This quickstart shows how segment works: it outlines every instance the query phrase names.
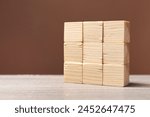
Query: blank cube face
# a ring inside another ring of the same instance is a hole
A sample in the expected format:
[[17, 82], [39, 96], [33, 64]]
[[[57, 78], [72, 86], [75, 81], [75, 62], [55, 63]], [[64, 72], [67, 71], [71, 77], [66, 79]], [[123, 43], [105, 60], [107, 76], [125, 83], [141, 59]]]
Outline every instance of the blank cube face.
[[129, 45], [124, 43], [103, 43], [103, 63], [106, 64], [125, 64], [129, 63]]
[[82, 83], [82, 63], [64, 63], [64, 81], [70, 83]]
[[128, 85], [129, 81], [129, 64], [125, 65], [112, 65], [104, 64], [103, 67], [103, 85], [116, 86], [124, 86]]
[[82, 22], [65, 22], [64, 27], [64, 42], [76, 42], [74, 41], [82, 42]]
[[100, 21], [91, 21], [87, 22], [83, 22], [83, 37], [84, 37], [83, 41], [86, 42], [102, 42], [102, 31], [103, 33], [102, 29], [103, 23]]
[[92, 42], [86, 42], [88, 43], [84, 43], [83, 46], [83, 63], [95, 63], [102, 64], [102, 43], [100, 43], [94, 42], [96, 43]]
[[93, 84], [102, 85], [102, 64], [96, 64], [84, 63], [83, 66], [83, 83], [88, 84]]
[[82, 43], [64, 43], [64, 61], [67, 61], [70, 62], [68, 61], [73, 62], [82, 62]]
[[119, 43], [128, 42], [126, 43], [130, 42], [130, 38], [129, 27], [129, 22], [125, 21], [105, 21], [104, 24], [104, 42], [110, 42]]

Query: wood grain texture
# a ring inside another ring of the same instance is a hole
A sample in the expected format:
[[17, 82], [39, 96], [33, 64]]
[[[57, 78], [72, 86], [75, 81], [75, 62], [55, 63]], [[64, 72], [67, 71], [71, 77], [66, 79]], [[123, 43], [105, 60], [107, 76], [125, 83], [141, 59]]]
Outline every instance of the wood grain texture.
[[64, 65], [64, 82], [75, 83], [82, 83], [82, 63], [74, 62], [65, 62]]
[[103, 22], [101, 21], [85, 21], [87, 22], [83, 22], [83, 41], [86, 42], [102, 42], [102, 38], [103, 32], [102, 34], [103, 30]]
[[82, 33], [83, 28], [82, 25], [83, 25], [82, 22], [65, 22], [64, 25], [64, 42], [71, 42], [69, 41], [73, 42], [78, 41], [78, 42], [82, 42], [83, 41], [82, 36], [83, 31]]
[[102, 43], [96, 42], [84, 42], [83, 47], [83, 63], [95, 63], [102, 64]]
[[82, 62], [82, 50], [83, 46], [82, 48], [82, 43], [78, 42], [79, 43], [75, 42], [68, 42], [64, 43], [64, 61], [67, 62]]
[[0, 100], [78, 100], [76, 99], [83, 100], [134, 100], [150, 100], [150, 75], [130, 75], [130, 84], [126, 87], [125, 88], [119, 87], [113, 87], [94, 85], [86, 85], [70, 83], [64, 83], [64, 75], [0, 75]]
[[[65, 82], [78, 83], [93, 84], [102, 85], [121, 86], [125, 86], [128, 84], [129, 80], [129, 44], [130, 40], [129, 27], [129, 22], [125, 21], [105, 21], [104, 24], [100, 21], [92, 21], [86, 22], [88, 21], [84, 22], [66, 22], [65, 24], [64, 41], [64, 75]], [[103, 41], [104, 38], [104, 43]]]
[[93, 84], [102, 85], [102, 64], [95, 64], [87, 63], [83, 63], [83, 83], [86, 84]]
[[129, 64], [124, 65], [114, 64], [104, 64], [103, 67], [103, 85], [116, 86], [124, 86], [128, 85], [129, 81]]
[[129, 30], [130, 32], [129, 28], [130, 30], [129, 22], [127, 21], [104, 21], [104, 42], [108, 42], [119, 43], [129, 43], [130, 41], [130, 34]]
[[106, 64], [128, 64], [129, 62], [129, 44], [127, 43], [103, 43], [103, 63]]

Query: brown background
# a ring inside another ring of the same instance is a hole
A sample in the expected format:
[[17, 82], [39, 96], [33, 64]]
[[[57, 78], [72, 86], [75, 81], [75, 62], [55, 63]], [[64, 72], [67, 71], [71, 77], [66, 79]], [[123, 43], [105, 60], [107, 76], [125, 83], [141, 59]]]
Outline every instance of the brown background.
[[131, 74], [149, 74], [150, 72], [150, 22], [150, 0], [0, 0], [0, 74], [63, 74], [63, 21], [71, 21], [94, 20], [108, 20], [125, 19], [131, 21], [131, 47], [130, 51], [131, 55]]

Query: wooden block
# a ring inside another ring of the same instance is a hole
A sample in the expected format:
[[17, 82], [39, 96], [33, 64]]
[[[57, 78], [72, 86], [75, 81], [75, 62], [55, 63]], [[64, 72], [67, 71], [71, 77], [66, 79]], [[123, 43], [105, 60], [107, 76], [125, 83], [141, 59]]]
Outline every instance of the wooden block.
[[82, 33], [84, 33], [82, 31], [83, 27], [82, 26], [82, 22], [65, 22], [64, 25], [64, 42], [76, 42], [74, 41], [82, 42], [82, 37], [83, 37]]
[[108, 42], [119, 43], [124, 43], [122, 42], [128, 43], [130, 42], [130, 38], [129, 27], [129, 22], [127, 21], [104, 21], [104, 42]]
[[95, 63], [102, 64], [102, 43], [96, 42], [85, 42], [83, 45], [83, 63]]
[[83, 83], [86, 84], [93, 84], [102, 85], [102, 64], [95, 64], [87, 63], [83, 63]]
[[82, 83], [82, 63], [72, 62], [65, 62], [64, 65], [64, 82], [73, 83]]
[[75, 42], [71, 42], [71, 44], [69, 41], [68, 43], [64, 43], [64, 61], [67, 62], [82, 62], [82, 47], [83, 49], [82, 44], [83, 43], [77, 42], [79, 43]]
[[106, 64], [125, 64], [129, 63], [129, 44], [127, 43], [103, 43], [103, 63]]
[[123, 65], [107, 64], [103, 64], [103, 85], [118, 86], [124, 86], [128, 85], [129, 81], [129, 64]]
[[103, 30], [102, 32], [103, 28], [103, 22], [101, 21], [85, 21], [87, 22], [83, 22], [83, 37], [84, 37], [83, 41], [86, 42], [102, 42], [102, 34]]

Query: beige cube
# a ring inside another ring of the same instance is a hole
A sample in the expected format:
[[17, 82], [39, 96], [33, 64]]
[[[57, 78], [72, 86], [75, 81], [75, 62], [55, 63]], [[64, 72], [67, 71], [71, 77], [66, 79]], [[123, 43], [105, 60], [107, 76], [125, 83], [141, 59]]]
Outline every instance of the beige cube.
[[64, 82], [73, 83], [82, 83], [82, 63], [73, 62], [75, 63], [71, 62], [65, 62], [64, 65]]
[[83, 63], [83, 83], [86, 84], [93, 84], [102, 85], [102, 64], [95, 64], [87, 63]]
[[103, 85], [116, 86], [124, 86], [128, 85], [129, 81], [129, 64], [124, 65], [120, 65], [116, 64], [117, 65], [113, 64], [104, 64], [103, 67]]
[[101, 21], [85, 21], [87, 22], [83, 22], [83, 37], [84, 37], [83, 41], [86, 42], [102, 42], [102, 36], [103, 32], [102, 34], [103, 30], [102, 32], [103, 28], [103, 22]]
[[103, 43], [103, 63], [106, 64], [128, 64], [129, 62], [129, 44], [127, 43]]
[[85, 42], [83, 45], [83, 63], [93, 63], [102, 64], [102, 43], [96, 42]]
[[67, 42], [69, 43], [64, 43], [64, 61], [67, 62], [82, 62], [82, 50], [83, 46], [82, 48], [82, 43], [78, 42], [78, 43], [73, 42], [75, 43], [71, 42]]
[[83, 30], [82, 22], [65, 22], [64, 25], [64, 42], [77, 42], [75, 41], [80, 42], [82, 42], [83, 41], [82, 36], [83, 38], [82, 32], [83, 34], [82, 30]]
[[129, 22], [127, 21], [104, 21], [104, 42], [120, 43], [129, 43], [130, 41], [130, 37], [129, 26]]

